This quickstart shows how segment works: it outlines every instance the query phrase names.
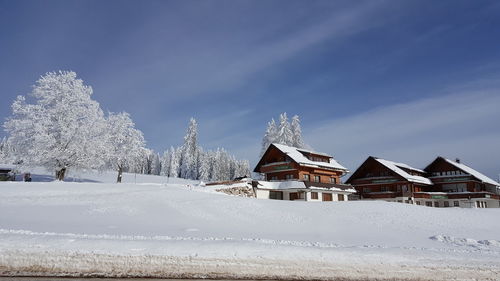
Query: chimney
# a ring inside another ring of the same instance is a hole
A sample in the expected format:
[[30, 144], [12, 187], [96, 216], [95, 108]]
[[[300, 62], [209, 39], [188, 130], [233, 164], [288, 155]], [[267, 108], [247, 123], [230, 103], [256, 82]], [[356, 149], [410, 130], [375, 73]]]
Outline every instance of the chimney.
[[460, 163], [460, 159], [458, 158], [456, 158], [455, 161], [456, 163]]

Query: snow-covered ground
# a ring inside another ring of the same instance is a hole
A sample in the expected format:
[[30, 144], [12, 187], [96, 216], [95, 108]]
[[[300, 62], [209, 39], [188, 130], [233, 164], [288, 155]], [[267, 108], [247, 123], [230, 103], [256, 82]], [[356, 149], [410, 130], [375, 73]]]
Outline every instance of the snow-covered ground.
[[[431, 208], [397, 203], [375, 202], [302, 202], [263, 200], [231, 196], [207, 190], [191, 181], [153, 176], [125, 175], [123, 184], [114, 184], [115, 173], [81, 175], [73, 178], [77, 182], [0, 182], [0, 275], [24, 275], [28, 274], [82, 276], [135, 276], [203, 278], [332, 279], [338, 278], [355, 279], [362, 278], [428, 280], [500, 280], [500, 209]], [[34, 179], [44, 179], [43, 175], [35, 175]]]

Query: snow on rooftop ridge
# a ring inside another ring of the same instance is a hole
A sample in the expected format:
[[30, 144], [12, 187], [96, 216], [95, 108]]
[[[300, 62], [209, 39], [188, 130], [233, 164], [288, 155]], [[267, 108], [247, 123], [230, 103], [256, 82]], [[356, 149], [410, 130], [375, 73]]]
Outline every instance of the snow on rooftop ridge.
[[391, 170], [395, 172], [399, 175], [403, 177], [407, 180], [411, 182], [420, 183], [429, 185], [433, 185], [430, 179], [420, 176], [416, 176], [409, 174], [402, 169], [399, 167], [401, 167], [417, 171], [421, 171], [421, 170], [413, 168], [412, 167], [408, 165], [403, 163], [399, 163], [379, 158], [373, 158], [377, 161]]
[[268, 189], [302, 189], [306, 188], [304, 182], [300, 181], [278, 181], [274, 182], [266, 181], [258, 181], [259, 185], [260, 185], [259, 188]]
[[[332, 156], [327, 156], [332, 158], [330, 158], [329, 163], [325, 162], [313, 161], [304, 156], [300, 151], [305, 151], [305, 150], [276, 143], [271, 144], [276, 147], [281, 151], [286, 154], [296, 162], [300, 164], [311, 165], [317, 167], [324, 167], [334, 169], [342, 170], [346, 172], [349, 171], [345, 167], [338, 163]], [[311, 153], [319, 154], [315, 152]], [[311, 151], [306, 151], [309, 152]]]
[[483, 182], [488, 183], [494, 185], [498, 187], [500, 186], [500, 183], [497, 182], [483, 174], [472, 168], [466, 165], [443, 157], [447, 162], [462, 170], [471, 175], [477, 178]]

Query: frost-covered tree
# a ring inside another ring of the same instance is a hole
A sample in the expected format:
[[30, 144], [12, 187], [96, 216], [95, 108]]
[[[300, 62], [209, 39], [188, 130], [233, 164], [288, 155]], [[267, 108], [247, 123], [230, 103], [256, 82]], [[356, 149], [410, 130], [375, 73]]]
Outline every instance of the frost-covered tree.
[[262, 146], [260, 156], [262, 156], [265, 152], [269, 146], [272, 143], [277, 141], [278, 135], [278, 129], [276, 125], [276, 123], [274, 119], [272, 119], [268, 124], [265, 134], [262, 141]]
[[180, 176], [180, 160], [181, 150], [180, 148], [174, 149], [176, 148], [172, 147], [170, 149], [170, 169], [169, 176], [172, 177], [176, 178]]
[[167, 150], [168, 151], [164, 151], [163, 155], [161, 158], [161, 170], [160, 175], [170, 177], [170, 170], [171, 160], [169, 151]]
[[292, 137], [291, 142], [291, 146], [299, 148], [304, 148], [305, 145], [302, 139], [302, 132], [300, 123], [300, 119], [298, 115], [296, 115], [292, 117], [291, 126]]
[[151, 164], [151, 174], [154, 175], [160, 175], [161, 167], [160, 156], [158, 153], [154, 153], [150, 156], [152, 157]]
[[262, 142], [262, 146], [260, 156], [262, 156], [265, 152], [271, 143], [277, 143], [295, 147], [302, 148], [307, 147], [304, 143], [302, 138], [302, 134], [299, 117], [296, 114], [292, 119], [291, 125], [288, 120], [286, 112], [285, 113], [280, 114], [280, 121], [278, 126], [273, 119], [269, 122], [265, 133]]
[[209, 181], [211, 177], [213, 162], [213, 154], [211, 151], [208, 151], [200, 153], [199, 179], [203, 181]]
[[12, 116], [8, 118], [4, 125], [5, 128], [10, 135], [10, 141], [23, 164], [29, 166], [41, 166], [55, 170], [57, 180], [63, 180], [68, 168], [82, 169], [103, 167], [105, 160], [103, 156], [108, 148], [105, 131], [107, 127], [104, 115], [98, 103], [91, 99], [92, 88], [84, 84], [82, 80], [77, 78], [75, 72], [68, 71], [48, 72], [37, 81], [30, 96], [34, 99], [34, 103], [27, 103], [25, 96], [18, 96], [12, 105]]
[[107, 141], [108, 143], [107, 160], [110, 167], [116, 171], [118, 171], [117, 182], [121, 182], [123, 172], [125, 168], [135, 166], [141, 159], [143, 155], [145, 142], [142, 132], [135, 128], [135, 126], [128, 113], [117, 113], [119, 114], [110, 113], [108, 117]]
[[6, 136], [4, 137], [0, 143], [0, 163], [8, 163], [11, 161], [7, 158], [9, 158], [9, 153], [8, 151], [9, 149]]
[[278, 129], [278, 134], [276, 142], [281, 144], [288, 145], [292, 145], [292, 139], [293, 137], [289, 121], [288, 123], [288, 118], [286, 113], [282, 113], [280, 116], [280, 123]]
[[184, 143], [181, 148], [180, 163], [180, 177], [188, 179], [197, 179], [197, 156], [199, 148], [197, 142], [197, 124], [195, 119], [191, 118], [186, 134], [184, 138]]

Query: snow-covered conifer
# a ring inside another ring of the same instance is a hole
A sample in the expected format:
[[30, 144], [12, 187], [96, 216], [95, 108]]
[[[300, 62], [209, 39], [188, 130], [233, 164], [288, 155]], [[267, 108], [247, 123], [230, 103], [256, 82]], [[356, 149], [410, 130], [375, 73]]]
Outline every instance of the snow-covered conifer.
[[268, 124], [265, 134], [262, 141], [262, 146], [260, 156], [262, 156], [265, 152], [271, 143], [273, 143], [277, 141], [278, 137], [278, 131], [275, 120], [273, 118]]
[[161, 169], [160, 155], [158, 153], [154, 153], [150, 156], [152, 157], [151, 166], [151, 174], [154, 175], [160, 175]]
[[162, 157], [161, 158], [161, 170], [160, 175], [170, 177], [170, 170], [171, 160], [169, 151], [168, 150], [164, 152]]
[[211, 173], [211, 169], [213, 164], [212, 160], [213, 160], [211, 151], [205, 151], [207, 152], [200, 153], [200, 160], [199, 175], [199, 179], [203, 181], [209, 181], [210, 179]]
[[278, 134], [276, 142], [281, 144], [288, 145], [292, 145], [292, 140], [293, 138], [292, 133], [286, 112], [280, 115], [280, 123], [278, 129]]
[[197, 170], [196, 172], [197, 165], [196, 161], [197, 161], [198, 148], [197, 139], [197, 124], [195, 119], [191, 118], [186, 134], [184, 138], [184, 143], [181, 148], [180, 167], [180, 177], [188, 179], [196, 179], [197, 175]]
[[76, 73], [65, 71], [46, 73], [37, 81], [31, 94], [35, 101], [33, 104], [27, 103], [24, 96], [18, 96], [12, 105], [12, 116], [3, 124], [10, 135], [10, 141], [23, 164], [29, 166], [42, 166], [56, 171], [56, 179], [63, 180], [67, 169], [72, 168], [81, 169], [102, 167], [105, 162], [104, 156], [107, 149], [105, 136], [106, 122], [102, 111], [98, 103], [91, 99], [92, 88], [84, 84], [82, 80], [76, 78]]
[[300, 123], [300, 119], [298, 115], [296, 115], [292, 117], [291, 127], [292, 135], [291, 146], [299, 148], [304, 148], [304, 143], [302, 139], [302, 132]]
[[172, 177], [176, 178], [180, 176], [180, 161], [181, 149], [180, 147], [176, 149], [173, 147], [171, 147], [169, 152], [170, 154], [170, 162], [171, 160], [169, 176]]

